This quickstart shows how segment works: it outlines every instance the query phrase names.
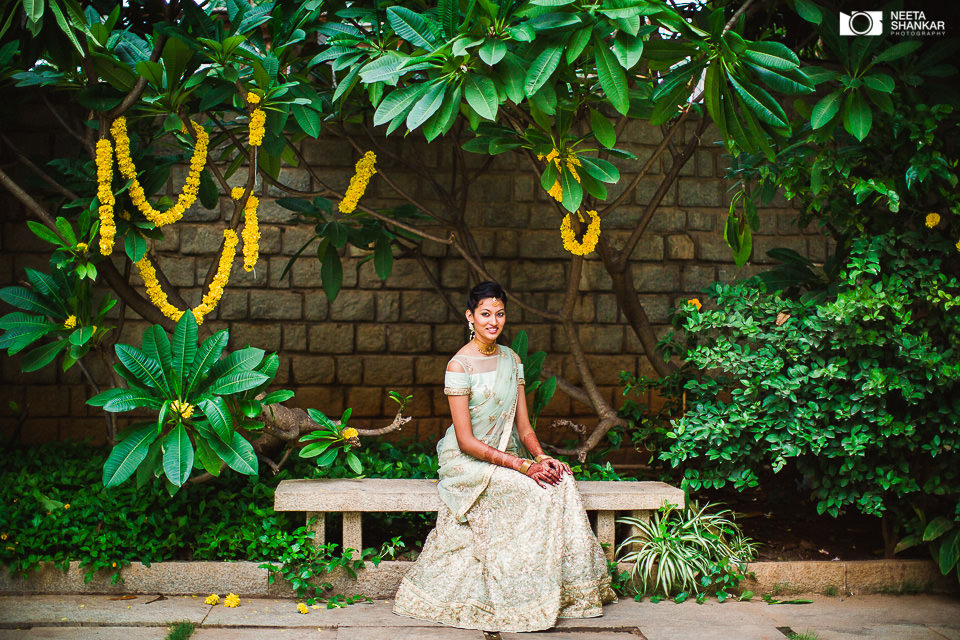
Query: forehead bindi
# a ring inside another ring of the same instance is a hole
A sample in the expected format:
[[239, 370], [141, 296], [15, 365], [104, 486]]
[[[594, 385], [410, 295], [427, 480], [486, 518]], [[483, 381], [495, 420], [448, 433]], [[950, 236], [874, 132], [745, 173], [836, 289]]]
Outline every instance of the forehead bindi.
[[486, 311], [493, 313], [504, 311], [505, 307], [502, 301], [496, 298], [487, 298], [480, 301], [474, 313], [479, 313]]

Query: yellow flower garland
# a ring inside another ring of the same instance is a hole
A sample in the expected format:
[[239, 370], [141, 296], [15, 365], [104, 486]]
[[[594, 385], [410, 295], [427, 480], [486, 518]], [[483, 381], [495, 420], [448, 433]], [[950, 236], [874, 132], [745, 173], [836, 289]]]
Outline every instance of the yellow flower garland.
[[[576, 168], [582, 166], [581, 162], [573, 153], [569, 153], [566, 157], [561, 157], [560, 151], [555, 148], [545, 156], [539, 153], [537, 158], [544, 161], [549, 165], [552, 161], [556, 167], [558, 172], [562, 171], [562, 166], [565, 165], [567, 169], [579, 184], [581, 180]], [[558, 177], [556, 181], [548, 191], [548, 195], [552, 197], [558, 202], [562, 202], [562, 197], [563, 191]]]
[[209, 137], [206, 131], [196, 122], [191, 121], [196, 135], [195, 149], [190, 161], [190, 168], [183, 189], [176, 202], [171, 208], [164, 212], [157, 211], [148, 202], [144, 191], [138, 180], [135, 166], [131, 157], [125, 117], [120, 116], [111, 124], [111, 133], [116, 143], [116, 155], [118, 168], [122, 176], [131, 181], [129, 192], [131, 200], [149, 221], [158, 227], [173, 223], [182, 218], [184, 212], [191, 207], [197, 198], [200, 181], [200, 175], [206, 163]]
[[376, 158], [375, 152], [367, 151], [364, 155], [355, 165], [355, 174], [351, 179], [344, 197], [339, 204], [339, 210], [341, 213], [348, 214], [354, 211], [360, 199], [364, 194], [370, 179], [377, 172], [375, 168]]
[[[261, 146], [265, 133], [265, 122], [266, 114], [262, 109], [257, 108], [251, 113], [248, 126], [249, 134], [249, 142], [250, 146]], [[257, 94], [248, 94], [248, 100], [252, 96]]]
[[[231, 229], [224, 229], [224, 245], [219, 261], [218, 268], [208, 291], [198, 306], [191, 310], [198, 324], [202, 324], [204, 317], [215, 309], [223, 294], [236, 252], [236, 246], [239, 242], [236, 232]], [[135, 263], [144, 282], [147, 294], [152, 303], [165, 315], [173, 320], [178, 321], [184, 312], [173, 305], [169, 302], [158, 281], [155, 270], [146, 253], [142, 259]]]
[[[572, 228], [570, 214], [565, 215], [560, 228], [564, 249], [575, 255], [583, 256], [593, 252], [599, 240], [600, 230], [600, 217], [596, 210], [590, 210], [586, 213], [590, 214], [591, 220], [583, 237], [582, 242], [577, 242], [575, 233]], [[581, 222], [585, 221], [582, 215], [578, 210], [577, 215]]]
[[98, 208], [100, 221], [99, 233], [100, 237], [99, 244], [101, 255], [108, 255], [112, 253], [116, 228], [114, 220], [114, 211], [115, 199], [112, 189], [113, 165], [113, 150], [110, 141], [105, 138], [100, 138], [96, 145], [96, 162], [98, 186], [97, 197], [99, 204]]
[[[243, 241], [244, 269], [249, 272], [253, 270], [258, 261], [259, 253], [259, 244], [260, 235], [257, 214], [259, 199], [251, 194], [244, 204], [244, 226], [241, 234]], [[235, 187], [231, 194], [234, 200], [241, 200], [245, 191], [245, 187]]]

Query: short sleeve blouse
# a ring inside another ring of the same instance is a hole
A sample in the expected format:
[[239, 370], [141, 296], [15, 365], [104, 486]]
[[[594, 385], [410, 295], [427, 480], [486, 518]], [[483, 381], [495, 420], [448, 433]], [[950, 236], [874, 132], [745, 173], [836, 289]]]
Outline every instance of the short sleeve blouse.
[[[460, 355], [452, 357], [451, 362], [456, 362], [462, 367], [463, 371], [451, 371], [448, 364], [444, 380], [444, 394], [449, 395], [472, 395], [475, 390], [486, 386], [492, 388], [496, 373], [496, 365], [499, 358], [480, 356], [481, 357]], [[514, 358], [518, 368], [518, 384], [525, 384], [523, 366], [516, 354], [511, 351], [507, 350], [510, 357]]]

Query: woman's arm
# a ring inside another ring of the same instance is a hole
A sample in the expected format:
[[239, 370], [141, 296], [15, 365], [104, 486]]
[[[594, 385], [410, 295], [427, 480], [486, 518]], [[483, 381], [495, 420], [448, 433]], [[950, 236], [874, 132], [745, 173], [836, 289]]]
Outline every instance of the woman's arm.
[[[529, 421], [525, 397], [525, 388], [523, 384], [518, 384], [518, 404], [516, 414], [516, 422], [518, 437], [520, 441], [535, 458], [545, 455], [538, 438]], [[568, 465], [551, 457], [548, 457], [541, 462], [549, 468], [555, 471], [558, 476], [564, 473], [573, 473]]]

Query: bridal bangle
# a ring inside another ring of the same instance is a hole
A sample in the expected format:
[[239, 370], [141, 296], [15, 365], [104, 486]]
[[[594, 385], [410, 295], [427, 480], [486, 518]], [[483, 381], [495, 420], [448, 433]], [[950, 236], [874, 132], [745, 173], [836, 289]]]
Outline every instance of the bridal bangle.
[[524, 459], [519, 469], [519, 472], [525, 475], [533, 463], [530, 460]]
[[535, 463], [539, 463], [547, 459], [553, 459], [552, 456], [546, 455], [547, 454], [542, 454], [535, 457]]

